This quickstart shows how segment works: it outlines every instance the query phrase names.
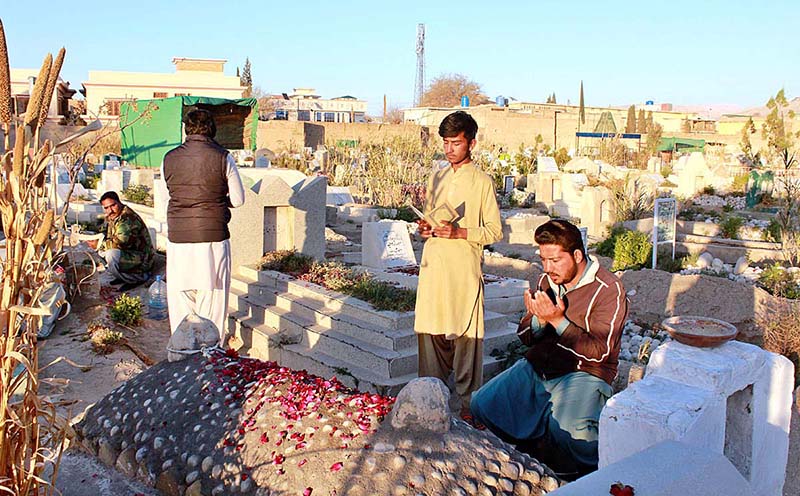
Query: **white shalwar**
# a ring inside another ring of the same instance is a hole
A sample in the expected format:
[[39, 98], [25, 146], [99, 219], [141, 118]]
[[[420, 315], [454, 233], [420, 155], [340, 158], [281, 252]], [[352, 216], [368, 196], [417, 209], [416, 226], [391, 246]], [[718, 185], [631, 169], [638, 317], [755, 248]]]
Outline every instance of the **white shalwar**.
[[[220, 333], [220, 344], [225, 340], [229, 290], [231, 283], [231, 265], [230, 240], [214, 242], [186, 243], [167, 242], [167, 288], [168, 308], [171, 331], [173, 334], [185, 317], [193, 313], [213, 321]], [[244, 190], [233, 155], [227, 154], [227, 180], [231, 207], [240, 207], [244, 202]], [[163, 164], [160, 171], [164, 178]]]

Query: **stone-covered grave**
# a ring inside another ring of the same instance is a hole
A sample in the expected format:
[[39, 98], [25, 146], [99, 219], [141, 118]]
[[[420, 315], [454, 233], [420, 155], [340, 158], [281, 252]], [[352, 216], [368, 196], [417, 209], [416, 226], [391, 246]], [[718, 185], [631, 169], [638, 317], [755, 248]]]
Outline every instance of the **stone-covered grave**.
[[[234, 352], [214, 352], [208, 359], [198, 354], [177, 363], [161, 362], [116, 389], [91, 408], [75, 427], [77, 445], [105, 463], [158, 489], [164, 495], [213, 495], [236, 494], [277, 495], [495, 495], [540, 495], [556, 489], [560, 483], [551, 470], [494, 437], [452, 417], [447, 408], [448, 390], [441, 381], [429, 378], [412, 381], [396, 399], [346, 388], [335, 378], [328, 380], [263, 361], [240, 357]], [[383, 421], [395, 405], [391, 420]]]

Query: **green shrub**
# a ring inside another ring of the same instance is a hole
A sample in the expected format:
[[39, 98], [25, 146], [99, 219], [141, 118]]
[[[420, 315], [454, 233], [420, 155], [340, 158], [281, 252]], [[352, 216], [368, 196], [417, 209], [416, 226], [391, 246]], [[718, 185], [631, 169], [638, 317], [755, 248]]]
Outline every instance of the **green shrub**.
[[595, 245], [595, 251], [597, 255], [612, 258], [614, 255], [614, 248], [618, 237], [627, 230], [623, 226], [617, 225], [609, 228], [608, 236], [601, 242]]
[[100, 181], [101, 176], [97, 175], [87, 175], [81, 182], [82, 186], [87, 189], [96, 189], [97, 185]]
[[612, 266], [612, 270], [638, 269], [646, 266], [652, 251], [652, 245], [649, 234], [636, 231], [627, 230], [619, 235], [614, 245], [614, 261]]
[[152, 207], [154, 204], [153, 196], [150, 190], [150, 188], [144, 185], [131, 185], [122, 190], [122, 194], [125, 199], [131, 202]]
[[744, 219], [740, 217], [734, 215], [724, 217], [720, 223], [720, 229], [722, 237], [730, 239], [739, 239], [739, 231], [744, 223]]
[[793, 274], [783, 269], [777, 262], [763, 270], [759, 277], [759, 281], [767, 291], [776, 296], [792, 299], [800, 299], [800, 287], [794, 278]]
[[143, 304], [141, 300], [138, 296], [132, 297], [124, 293], [116, 298], [110, 309], [110, 316], [113, 321], [121, 325], [130, 326], [138, 325], [142, 321], [143, 311]]
[[703, 187], [702, 193], [706, 195], [715, 195], [716, 191], [714, 187], [710, 185]]
[[747, 173], [743, 173], [741, 174], [737, 174], [733, 179], [731, 189], [736, 192], [742, 193], [746, 192], [746, 188], [750, 178], [750, 175]]
[[780, 222], [776, 218], [772, 218], [769, 223], [767, 227], [762, 231], [761, 236], [764, 241], [776, 243], [780, 243], [782, 239], [781, 232], [782, 231]]
[[272, 270], [294, 275], [307, 273], [314, 262], [313, 257], [298, 253], [294, 250], [281, 250], [265, 253], [259, 263], [259, 270]]
[[672, 251], [671, 247], [659, 247], [656, 267], [660, 270], [672, 273], [676, 273], [685, 268], [684, 265], [685, 256], [676, 256], [673, 260], [672, 255]]

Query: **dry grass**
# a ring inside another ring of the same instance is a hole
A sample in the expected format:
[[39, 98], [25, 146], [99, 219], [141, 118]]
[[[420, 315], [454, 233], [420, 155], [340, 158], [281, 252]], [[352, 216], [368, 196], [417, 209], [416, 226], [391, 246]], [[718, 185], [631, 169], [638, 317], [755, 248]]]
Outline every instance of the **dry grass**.
[[793, 363], [795, 368], [795, 387], [800, 383], [800, 306], [791, 302], [782, 301], [771, 304], [757, 315], [757, 324], [763, 333], [763, 346], [766, 350], [783, 355]]

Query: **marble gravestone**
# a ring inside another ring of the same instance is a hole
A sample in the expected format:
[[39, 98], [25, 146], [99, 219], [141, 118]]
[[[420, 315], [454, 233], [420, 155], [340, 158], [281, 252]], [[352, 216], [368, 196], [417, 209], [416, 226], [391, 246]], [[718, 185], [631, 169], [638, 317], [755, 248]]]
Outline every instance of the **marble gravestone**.
[[380, 269], [417, 264], [407, 227], [405, 222], [391, 221], [387, 222], [365, 222], [362, 227], [362, 265]]

